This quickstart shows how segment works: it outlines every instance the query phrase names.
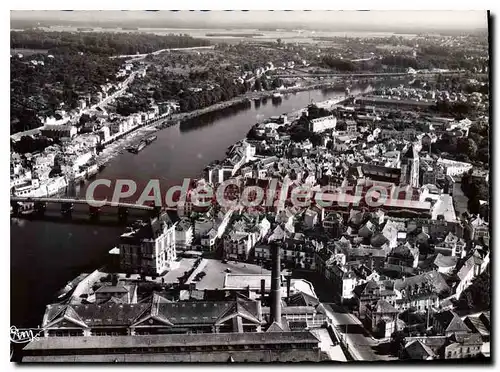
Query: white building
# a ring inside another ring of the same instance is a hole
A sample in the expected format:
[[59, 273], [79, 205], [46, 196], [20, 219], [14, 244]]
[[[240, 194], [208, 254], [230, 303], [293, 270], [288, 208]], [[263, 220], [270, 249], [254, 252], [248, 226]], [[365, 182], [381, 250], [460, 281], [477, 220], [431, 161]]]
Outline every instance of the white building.
[[224, 237], [223, 248], [224, 246], [224, 256], [227, 258], [237, 260], [237, 259], [244, 260], [248, 260], [250, 252], [257, 242], [258, 237], [256, 233], [252, 232], [245, 232], [235, 231], [237, 232], [232, 232]]
[[323, 117], [310, 120], [310, 131], [317, 133], [320, 133], [326, 130], [333, 129], [335, 129], [337, 121], [336, 117], [332, 115], [324, 117]]
[[188, 219], [183, 219], [179, 221], [176, 227], [175, 231], [176, 249], [189, 249], [192, 243], [193, 239], [193, 227]]
[[129, 228], [129, 231], [121, 235], [119, 248], [120, 250], [120, 264], [123, 271], [130, 273], [136, 273], [148, 275], [159, 275], [174, 268], [177, 264], [176, 259], [176, 245], [175, 230], [177, 223], [172, 222], [167, 213], [163, 213], [158, 217], [152, 219], [150, 223], [144, 223], [140, 222]]
[[460, 176], [464, 174], [474, 167], [470, 163], [462, 162], [446, 159], [439, 158], [436, 163], [441, 165], [445, 168], [446, 174], [446, 175], [454, 177], [455, 176]]

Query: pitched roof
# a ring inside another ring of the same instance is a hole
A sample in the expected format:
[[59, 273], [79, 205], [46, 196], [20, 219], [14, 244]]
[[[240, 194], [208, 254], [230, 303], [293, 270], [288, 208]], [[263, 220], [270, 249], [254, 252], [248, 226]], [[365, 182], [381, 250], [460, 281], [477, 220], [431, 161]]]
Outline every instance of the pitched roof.
[[273, 322], [268, 328], [266, 331], [267, 332], [282, 332], [284, 331], [281, 325], [279, 324], [275, 321], [273, 321]]
[[319, 304], [319, 300], [316, 298], [306, 293], [300, 291], [290, 296], [288, 303], [289, 306], [315, 306]]
[[260, 320], [250, 311], [244, 306], [244, 302], [238, 299], [233, 303], [233, 304], [220, 314], [215, 323], [218, 324], [224, 323], [224, 322], [237, 316], [240, 316], [250, 322], [260, 324]]
[[483, 317], [475, 316], [469, 316], [465, 318], [464, 322], [471, 330], [471, 331], [479, 333], [484, 336], [489, 335], [490, 333], [489, 325], [484, 322], [482, 318]]
[[434, 317], [437, 322], [441, 324], [445, 332], [470, 332], [469, 328], [465, 324], [459, 316], [454, 312], [450, 310], [434, 314]]
[[124, 286], [120, 285], [115, 286], [109, 285], [105, 285], [96, 290], [95, 293], [127, 293], [129, 292]]
[[481, 345], [483, 342], [480, 334], [476, 333], [464, 334], [457, 334], [455, 333], [450, 339], [450, 341], [454, 341], [462, 345]]
[[248, 332], [242, 333], [216, 333], [194, 334], [173, 334], [151, 335], [120, 336], [60, 337], [42, 337], [39, 341], [29, 343], [24, 350], [73, 349], [100, 349], [104, 346], [114, 348], [131, 348], [146, 347], [169, 346], [194, 346], [217, 345], [272, 344], [303, 343], [317, 345], [319, 341], [311, 332], [299, 331], [301, 332], [281, 332], [259, 333]]
[[440, 268], [443, 267], [455, 267], [458, 261], [458, 257], [454, 256], [445, 256], [440, 253], [436, 256], [436, 257], [433, 262], [436, 266]]
[[375, 247], [380, 247], [388, 241], [387, 237], [385, 236], [381, 233], [377, 233], [372, 236], [370, 240], [370, 244]]
[[398, 313], [399, 311], [397, 310], [390, 304], [386, 301], [382, 299], [376, 303], [375, 310], [378, 313]]
[[148, 302], [132, 304], [127, 304], [108, 302], [104, 304], [72, 305], [52, 305], [47, 307], [44, 327], [57, 325], [61, 321], [69, 320], [84, 327], [89, 326], [128, 326], [137, 325], [147, 320], [152, 319], [164, 324], [171, 325], [196, 324], [213, 324], [224, 317], [227, 319], [234, 315], [239, 315], [252, 322], [260, 322], [259, 310], [257, 302], [249, 300], [225, 301], [192, 301], [170, 302], [161, 296], [153, 295]]
[[432, 357], [435, 355], [434, 354], [430, 348], [424, 344], [419, 340], [412, 340], [405, 346], [405, 350], [407, 354], [410, 359], [427, 359], [428, 357]]
[[403, 157], [409, 159], [414, 159], [418, 158], [418, 154], [417, 154], [416, 150], [413, 145], [410, 145], [408, 149], [404, 155]]
[[470, 256], [463, 264], [460, 268], [457, 274], [461, 281], [462, 280], [467, 276], [471, 269], [472, 270], [474, 268], [475, 262], [474, 256]]
[[403, 279], [396, 279], [395, 282], [394, 288], [398, 290], [406, 289], [410, 287], [414, 287], [416, 285], [420, 288], [424, 284], [431, 288], [436, 294], [440, 294], [451, 290], [442, 274], [437, 271], [431, 271], [422, 274], [410, 277]]

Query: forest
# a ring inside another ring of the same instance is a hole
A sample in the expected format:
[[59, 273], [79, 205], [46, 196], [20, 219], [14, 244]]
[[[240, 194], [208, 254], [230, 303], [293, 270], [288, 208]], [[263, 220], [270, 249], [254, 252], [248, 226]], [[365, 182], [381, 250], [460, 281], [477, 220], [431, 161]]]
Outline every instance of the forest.
[[[101, 90], [100, 86], [109, 83], [115, 83], [124, 79], [115, 77], [124, 62], [120, 59], [112, 59], [108, 56], [141, 53], [147, 53], [166, 48], [205, 46], [209, 42], [184, 35], [171, 35], [161, 36], [150, 34], [126, 33], [107, 33], [93, 32], [89, 33], [53, 32], [44, 32], [39, 30], [11, 31], [11, 48], [46, 50], [47, 53], [30, 55], [29, 59], [12, 56], [10, 61], [11, 69], [11, 134], [41, 126], [40, 117], [54, 116], [59, 108], [68, 111], [76, 108], [80, 99], [84, 97], [88, 104], [97, 102], [95, 94]], [[119, 110], [135, 112], [134, 107], [127, 109], [123, 103]], [[138, 104], [139, 109], [145, 105]]]
[[205, 46], [211, 45], [209, 41], [202, 39], [196, 39], [188, 35], [177, 35], [171, 34], [163, 36], [153, 34], [139, 33], [84, 32], [48, 32], [35, 29], [23, 31], [11, 31], [11, 48], [42, 49], [47, 50], [51, 54], [55, 54], [77, 52], [96, 54], [104, 56], [125, 55], [150, 53], [157, 50], [169, 48], [181, 48]]
[[95, 55], [61, 54], [51, 58], [46, 55], [31, 55], [32, 60], [41, 61], [44, 65], [35, 65], [29, 61], [15, 57], [11, 58], [11, 85], [10, 89], [11, 99], [11, 133], [32, 129], [42, 125], [38, 117], [54, 116], [56, 110], [61, 109], [68, 111], [77, 108], [78, 100], [83, 96], [91, 95], [100, 91], [100, 85], [117, 81], [116, 74], [121, 66], [121, 61]]

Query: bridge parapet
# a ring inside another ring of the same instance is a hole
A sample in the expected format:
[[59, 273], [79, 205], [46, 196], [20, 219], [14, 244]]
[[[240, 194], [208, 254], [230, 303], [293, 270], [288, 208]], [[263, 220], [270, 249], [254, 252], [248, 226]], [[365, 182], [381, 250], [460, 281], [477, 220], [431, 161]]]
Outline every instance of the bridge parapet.
[[[11, 199], [11, 203], [56, 203], [63, 204], [67, 203], [74, 204], [86, 204], [91, 205], [88, 200], [84, 199], [72, 198], [45, 198], [23, 197], [17, 197], [13, 196]], [[121, 207], [129, 209], [134, 209], [151, 211], [159, 214], [160, 207], [156, 207], [152, 206], [135, 204], [131, 203], [115, 203], [108, 201], [104, 201], [102, 206]]]

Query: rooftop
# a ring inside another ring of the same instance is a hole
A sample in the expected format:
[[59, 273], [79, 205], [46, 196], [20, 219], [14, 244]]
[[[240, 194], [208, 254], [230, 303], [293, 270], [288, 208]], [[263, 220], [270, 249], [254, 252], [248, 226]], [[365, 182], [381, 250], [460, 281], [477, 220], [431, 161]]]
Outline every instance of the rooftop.
[[147, 335], [125, 336], [76, 337], [55, 337], [41, 338], [28, 344], [23, 350], [71, 350], [113, 348], [133, 348], [170, 347], [218, 345], [224, 346], [254, 344], [276, 344], [299, 343], [306, 343], [315, 345], [319, 342], [317, 338], [309, 332], [272, 332], [268, 333], [223, 333], [181, 334]]

